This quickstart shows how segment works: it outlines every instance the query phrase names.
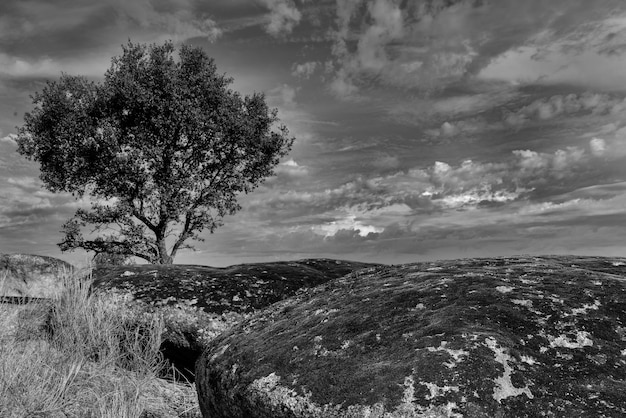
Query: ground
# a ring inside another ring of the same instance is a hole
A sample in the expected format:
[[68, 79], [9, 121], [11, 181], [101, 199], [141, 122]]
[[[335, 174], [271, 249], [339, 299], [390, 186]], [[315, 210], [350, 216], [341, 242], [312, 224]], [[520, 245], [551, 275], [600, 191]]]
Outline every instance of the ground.
[[324, 259], [309, 259], [289, 262], [245, 264], [222, 268], [194, 265], [155, 265], [109, 266], [96, 268], [93, 272], [93, 291], [122, 292], [128, 296], [127, 303], [136, 305], [138, 311], [157, 310], [164, 315], [168, 326], [162, 348], [165, 357], [181, 371], [185, 380], [194, 381], [194, 365], [208, 342], [221, 333], [235, 325], [255, 311], [303, 291], [362, 268], [374, 266], [373, 264]]
[[199, 401], [205, 416], [236, 417], [439, 417], [528, 417], [543, 416], [566, 417], [617, 417], [626, 415], [626, 278], [626, 258], [555, 256], [455, 260], [368, 268], [322, 285], [275, 304], [214, 339], [196, 366]]

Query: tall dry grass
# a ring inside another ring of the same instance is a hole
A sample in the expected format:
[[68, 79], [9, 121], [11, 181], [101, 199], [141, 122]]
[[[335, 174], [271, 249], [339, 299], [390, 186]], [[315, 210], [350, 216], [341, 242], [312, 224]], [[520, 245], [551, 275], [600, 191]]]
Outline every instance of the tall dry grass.
[[151, 391], [159, 386], [157, 377], [165, 366], [159, 349], [164, 328], [163, 319], [158, 314], [140, 315], [128, 308], [119, 296], [103, 294], [91, 294], [90, 289], [90, 273], [83, 272], [63, 274], [63, 292], [48, 303], [31, 303], [18, 306], [0, 304], [0, 417], [50, 417], [139, 418], [143, 416], [199, 416], [192, 400], [176, 409], [160, 405], [169, 412], [146, 414], [148, 410], [160, 409], [158, 403], [163, 396], [157, 396]]

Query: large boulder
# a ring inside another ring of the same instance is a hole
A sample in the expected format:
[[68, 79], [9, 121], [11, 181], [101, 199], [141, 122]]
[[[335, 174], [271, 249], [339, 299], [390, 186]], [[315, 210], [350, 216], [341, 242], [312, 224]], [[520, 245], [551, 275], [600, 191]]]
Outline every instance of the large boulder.
[[194, 381], [194, 364], [205, 348], [207, 342], [249, 316], [252, 312], [293, 295], [302, 290], [316, 286], [359, 269], [374, 266], [370, 264], [324, 259], [311, 259], [299, 261], [245, 264], [223, 268], [195, 265], [144, 265], [96, 267], [93, 272], [93, 291], [124, 292], [131, 297], [129, 303], [137, 305], [140, 311], [158, 311], [165, 316], [167, 329], [161, 349], [165, 357], [181, 372], [184, 379]]
[[58, 295], [63, 287], [63, 279], [74, 272], [74, 267], [66, 262], [52, 257], [24, 254], [0, 254], [0, 295], [7, 297], [51, 298]]
[[475, 259], [411, 264], [363, 270], [314, 288], [267, 308], [214, 339], [196, 365], [196, 384], [203, 417], [297, 418], [301, 417], [333, 418], [346, 417], [393, 418], [410, 417], [626, 417], [626, 259], [572, 256]]

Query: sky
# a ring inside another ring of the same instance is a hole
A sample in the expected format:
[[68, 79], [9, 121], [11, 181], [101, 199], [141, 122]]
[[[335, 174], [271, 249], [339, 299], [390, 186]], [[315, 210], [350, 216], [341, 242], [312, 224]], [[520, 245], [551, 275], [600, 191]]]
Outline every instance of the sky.
[[240, 196], [241, 211], [224, 219], [224, 226], [175, 258], [176, 263], [222, 266], [243, 263], [323, 257], [394, 264], [427, 260], [530, 254], [626, 255], [626, 2], [620, 0], [340, 0], [3, 0], [0, 4], [0, 252], [48, 255], [79, 264], [90, 258], [82, 251], [60, 253], [61, 227], [85, 201], [76, 201], [71, 195], [51, 193], [42, 187], [38, 165], [16, 153], [15, 133], [33, 104], [30, 96], [63, 72], [99, 80], [129, 39], [136, 43], [184, 43], [203, 48], [215, 61], [219, 70], [234, 78], [233, 88], [245, 95], [262, 91], [296, 139], [293, 149], [264, 184], [248, 195]]

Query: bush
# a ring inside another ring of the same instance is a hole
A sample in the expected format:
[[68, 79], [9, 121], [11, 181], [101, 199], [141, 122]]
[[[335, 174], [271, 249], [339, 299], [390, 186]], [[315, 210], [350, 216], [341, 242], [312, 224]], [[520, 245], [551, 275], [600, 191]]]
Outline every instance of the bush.
[[95, 255], [92, 260], [93, 265], [96, 267], [109, 265], [118, 266], [130, 265], [132, 263], [131, 259], [127, 256], [122, 254], [118, 254], [102, 252]]

